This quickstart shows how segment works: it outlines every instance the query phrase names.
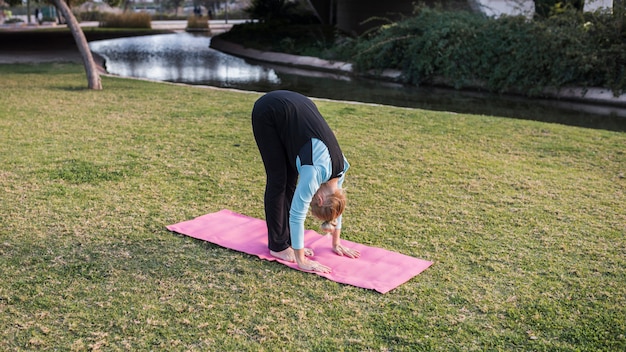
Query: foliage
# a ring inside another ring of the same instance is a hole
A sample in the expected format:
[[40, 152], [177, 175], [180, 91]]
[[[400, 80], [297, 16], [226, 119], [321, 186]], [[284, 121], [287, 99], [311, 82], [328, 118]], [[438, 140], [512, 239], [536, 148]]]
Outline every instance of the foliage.
[[84, 90], [84, 73], [80, 65], [47, 64], [43, 65], [0, 65], [0, 190], [0, 350], [5, 351], [501, 351], [626, 351], [626, 238], [624, 234], [626, 219], [626, 134], [514, 119], [316, 100], [352, 165], [346, 179], [349, 201], [342, 235], [347, 239], [436, 262], [430, 269], [385, 295], [345, 285], [167, 231], [164, 226], [225, 208], [262, 219], [265, 172], [250, 128], [250, 111], [259, 94], [167, 84], [103, 76], [105, 91]]
[[76, 12], [75, 10], [74, 14], [78, 21], [102, 21], [106, 15], [106, 14], [103, 13], [99, 11], [84, 11]]
[[305, 6], [301, 1], [287, 0], [252, 0], [251, 5], [246, 10], [250, 18], [257, 19], [263, 22], [272, 22], [300, 24], [320, 23], [313, 14], [310, 9]]
[[373, 34], [360, 38], [354, 49], [355, 64], [361, 71], [391, 68], [402, 70], [406, 82], [418, 85], [428, 83], [443, 82], [457, 88], [477, 86], [498, 92], [513, 91], [535, 96], [548, 87], [579, 86], [598, 86], [610, 88], [617, 94], [626, 89], [626, 73], [624, 69], [626, 62], [626, 17], [619, 18], [606, 13], [581, 14], [572, 10], [544, 20], [529, 21], [522, 17], [504, 17], [493, 19], [466, 12], [449, 12], [421, 8], [414, 17], [389, 25], [383, 26]]
[[173, 10], [178, 14], [178, 12], [179, 8], [183, 6], [185, 2], [185, 0], [166, 0], [161, 4], [165, 7], [164, 8], [168, 9]]
[[[583, 10], [584, 6], [584, 0], [534, 0], [535, 8], [535, 16], [539, 18], [547, 18], [554, 15], [562, 13], [566, 11], [574, 11], [578, 12]], [[586, 0], [589, 1], [594, 1], [592, 0]]]
[[14, 17], [14, 18], [7, 19], [3, 22], [6, 24], [10, 24], [23, 23], [24, 21], [22, 19]]
[[610, 88], [615, 92], [622, 92], [626, 91], [626, 11], [623, 10], [617, 11], [612, 15], [607, 13], [599, 12], [586, 14], [582, 17], [584, 22], [582, 25], [587, 35], [585, 37], [589, 42], [589, 47], [586, 56], [585, 65], [593, 65], [589, 73], [585, 78], [584, 82], [593, 85]]
[[315, 56], [330, 59], [336, 58], [337, 48], [336, 38], [338, 38], [336, 31], [332, 26], [315, 24], [310, 25], [302, 24], [288, 24], [272, 22], [263, 22], [259, 23], [244, 23], [233, 26], [230, 31], [220, 34], [219, 37], [225, 40], [235, 42], [250, 48], [254, 48], [260, 50], [289, 53], [297, 55]]
[[180, 15], [164, 13], [155, 13], [157, 14], [152, 14], [152, 20], [187, 20], [188, 16], [181, 14]]
[[204, 30], [208, 30], [209, 28], [208, 17], [189, 16], [187, 19], [187, 29]]
[[150, 14], [144, 13], [123, 13], [121, 14], [108, 14], [104, 15], [102, 20], [100, 23], [100, 27], [109, 28], [151, 28], [151, 18]]

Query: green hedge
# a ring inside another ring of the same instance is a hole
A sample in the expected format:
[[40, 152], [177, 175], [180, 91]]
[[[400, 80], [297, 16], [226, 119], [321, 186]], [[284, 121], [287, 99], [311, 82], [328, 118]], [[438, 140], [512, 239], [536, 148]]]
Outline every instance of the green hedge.
[[102, 21], [106, 14], [99, 11], [83, 11], [81, 12], [74, 12], [75, 17], [80, 21]]
[[189, 16], [187, 19], [187, 30], [192, 30], [190, 31], [199, 30], [204, 30], [208, 32], [209, 28], [208, 17], [200, 17], [193, 15], [194, 16]]
[[136, 28], [151, 29], [151, 16], [146, 13], [124, 13], [122, 14], [106, 14], [100, 22], [99, 26], [103, 28]]
[[528, 20], [522, 17], [503, 17], [496, 19], [466, 12], [451, 12], [422, 8], [417, 11], [415, 16], [400, 22], [385, 26], [368, 35], [358, 39], [352, 49], [356, 68], [361, 71], [391, 68], [402, 70], [405, 82], [417, 85], [443, 82], [456, 88], [479, 87], [495, 92], [516, 92], [534, 96], [549, 87], [575, 86], [611, 88], [616, 95], [625, 91], [626, 85], [626, 16], [603, 13], [583, 14], [579, 12], [569, 11], [546, 19]]
[[246, 47], [261, 50], [287, 53], [296, 55], [315, 56], [326, 58], [324, 54], [324, 50], [331, 50], [335, 43], [335, 31], [333, 27], [329, 25], [307, 24], [291, 24], [272, 22], [258, 22], [254, 23], [246, 23], [235, 25], [227, 32], [220, 34], [219, 37], [227, 41], [238, 43]]

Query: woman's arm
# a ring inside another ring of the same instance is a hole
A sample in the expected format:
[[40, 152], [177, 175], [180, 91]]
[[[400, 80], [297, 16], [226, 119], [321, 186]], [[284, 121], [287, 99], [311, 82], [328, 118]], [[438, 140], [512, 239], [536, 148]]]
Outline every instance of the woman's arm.
[[289, 221], [291, 240], [291, 245], [294, 250], [304, 248], [304, 225], [309, 207], [315, 193], [320, 186], [321, 182], [314, 166], [305, 165], [301, 167], [298, 181], [291, 205], [289, 215]]
[[341, 256], [346, 256], [350, 258], [360, 258], [360, 251], [346, 247], [341, 244], [340, 236], [341, 232], [341, 228], [336, 228], [332, 233], [332, 248], [335, 253]]
[[[335, 253], [341, 256], [346, 256], [352, 258], [356, 258], [360, 257], [360, 252], [356, 250], [348, 248], [343, 246], [340, 239], [342, 224], [343, 217], [341, 214], [337, 219], [337, 224], [335, 229], [332, 233], [332, 248]], [[344, 156], [344, 171], [338, 182], [338, 187], [342, 188], [345, 178], [346, 173], [350, 166], [346, 158]]]

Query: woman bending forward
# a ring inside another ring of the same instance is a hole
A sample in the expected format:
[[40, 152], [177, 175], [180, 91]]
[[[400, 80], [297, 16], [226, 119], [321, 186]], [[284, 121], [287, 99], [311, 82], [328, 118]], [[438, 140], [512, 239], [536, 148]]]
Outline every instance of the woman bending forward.
[[315, 255], [312, 250], [304, 247], [304, 223], [309, 207], [313, 215], [324, 222], [323, 229], [332, 234], [332, 250], [339, 255], [357, 259], [360, 255], [359, 251], [342, 246], [340, 236], [342, 224], [342, 216], [346, 203], [345, 192], [341, 189], [349, 165], [342, 152], [334, 134], [312, 101], [303, 95], [290, 91], [280, 90], [268, 93], [257, 100], [252, 111], [252, 124], [254, 136], [265, 167], [267, 179], [264, 200], [265, 213], [268, 232], [268, 245], [271, 255], [280, 259], [297, 263], [301, 269], [328, 273], [332, 269], [307, 257]]

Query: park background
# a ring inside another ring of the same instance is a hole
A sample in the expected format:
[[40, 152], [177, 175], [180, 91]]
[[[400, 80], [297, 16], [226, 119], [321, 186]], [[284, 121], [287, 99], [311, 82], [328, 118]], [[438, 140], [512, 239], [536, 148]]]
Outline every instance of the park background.
[[355, 351], [472, 350], [614, 351], [625, 349], [626, 258], [625, 133], [522, 120], [322, 100], [315, 100], [337, 135], [352, 166], [346, 182], [349, 199], [344, 236], [350, 240], [433, 261], [433, 267], [385, 295], [340, 284], [171, 233], [164, 226], [225, 208], [262, 219], [263, 167], [250, 130], [249, 111], [260, 94], [102, 76], [104, 90], [85, 90], [83, 66], [75, 63], [0, 64], [0, 153], [3, 163], [0, 172], [0, 306], [1, 350], [30, 350], [351, 350]]

